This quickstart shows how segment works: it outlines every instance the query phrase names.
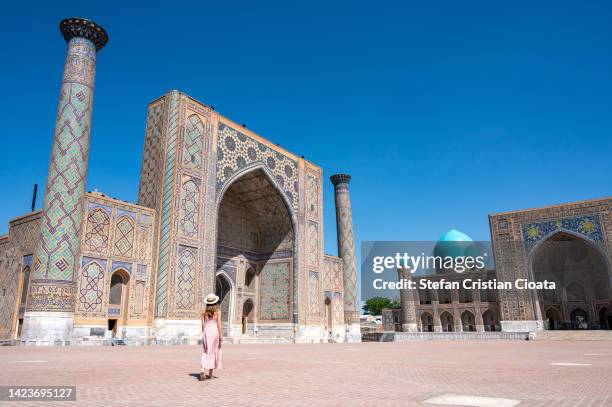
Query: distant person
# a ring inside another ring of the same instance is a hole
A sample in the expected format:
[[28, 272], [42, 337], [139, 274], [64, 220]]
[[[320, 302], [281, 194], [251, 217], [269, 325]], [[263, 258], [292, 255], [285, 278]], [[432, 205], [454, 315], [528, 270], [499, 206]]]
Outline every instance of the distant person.
[[[199, 380], [203, 382], [206, 378], [213, 379], [213, 369], [220, 369], [222, 366], [222, 355], [221, 350], [222, 334], [221, 313], [219, 303], [219, 297], [212, 293], [205, 298], [206, 306], [201, 318], [202, 322], [202, 334], [203, 352], [201, 362], [201, 371]], [[204, 370], [210, 370], [207, 377]]]

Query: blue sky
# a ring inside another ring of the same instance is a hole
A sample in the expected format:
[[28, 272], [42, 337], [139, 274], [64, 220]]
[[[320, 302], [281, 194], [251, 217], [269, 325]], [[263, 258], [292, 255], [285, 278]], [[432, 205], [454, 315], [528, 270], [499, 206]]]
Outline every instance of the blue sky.
[[5, 5], [0, 19], [2, 96], [0, 106], [2, 120], [0, 182], [3, 191], [0, 203], [0, 233], [6, 233], [8, 220], [29, 211], [32, 185], [45, 183], [65, 47], [57, 26], [62, 17], [79, 16], [91, 18], [106, 28], [111, 40], [99, 55], [88, 180], [88, 187], [128, 201], [136, 201], [147, 103], [171, 89], [180, 89], [256, 132], [323, 167], [325, 174], [325, 246], [327, 252], [336, 252], [333, 190], [327, 176], [337, 172], [351, 172], [354, 216], [357, 240], [435, 240], [453, 225], [477, 240], [489, 240], [488, 213], [610, 196], [612, 137], [612, 7], [610, 2], [488, 2], [302, 2], [291, 5], [286, 2], [90, 2], [18, 2]]

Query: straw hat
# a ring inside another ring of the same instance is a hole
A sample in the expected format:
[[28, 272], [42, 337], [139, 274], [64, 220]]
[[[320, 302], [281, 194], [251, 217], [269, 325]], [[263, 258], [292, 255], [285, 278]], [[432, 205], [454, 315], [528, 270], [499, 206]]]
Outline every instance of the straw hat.
[[205, 299], [205, 304], [207, 305], [211, 305], [215, 304], [219, 301], [219, 297], [213, 293], [211, 293], [207, 295]]

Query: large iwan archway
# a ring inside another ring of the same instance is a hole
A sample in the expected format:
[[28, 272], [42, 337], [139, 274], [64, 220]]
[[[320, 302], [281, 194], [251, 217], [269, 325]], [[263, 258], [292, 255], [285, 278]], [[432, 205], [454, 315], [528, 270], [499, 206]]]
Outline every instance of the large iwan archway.
[[561, 231], [554, 234], [536, 247], [531, 257], [531, 267], [535, 281], [555, 281], [556, 290], [538, 290], [537, 295], [545, 328], [551, 330], [566, 329], [610, 329], [606, 319], [599, 318], [598, 313], [600, 309], [609, 306], [612, 300], [612, 294], [610, 284], [610, 273], [607, 261], [602, 252], [595, 244], [571, 233]]
[[[294, 221], [285, 196], [277, 184], [283, 180], [273, 181], [263, 168], [255, 168], [234, 179], [224, 191], [218, 209], [217, 244], [217, 274], [222, 272], [230, 278], [235, 289], [230, 291], [230, 295], [237, 296], [226, 304], [243, 304], [247, 297], [251, 299], [252, 306], [249, 312], [249, 321], [256, 320], [258, 325], [293, 323], [293, 285], [295, 244]], [[242, 331], [244, 309], [228, 310], [226, 306], [225, 313], [233, 315], [231, 323], [235, 325], [234, 333]]]

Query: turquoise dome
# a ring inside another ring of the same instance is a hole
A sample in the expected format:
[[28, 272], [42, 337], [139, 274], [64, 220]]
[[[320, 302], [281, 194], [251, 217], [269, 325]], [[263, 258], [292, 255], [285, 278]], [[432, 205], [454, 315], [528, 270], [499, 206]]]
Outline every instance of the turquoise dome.
[[441, 236], [438, 240], [438, 242], [473, 242], [473, 240], [466, 234], [454, 228], [451, 228], [450, 230]]
[[[473, 240], [466, 234], [454, 228], [452, 228], [440, 237], [433, 249], [433, 255], [441, 257], [441, 258], [450, 257], [454, 258], [462, 256], [474, 256], [474, 254], [478, 252], [477, 248]], [[437, 272], [443, 272], [439, 268]]]

